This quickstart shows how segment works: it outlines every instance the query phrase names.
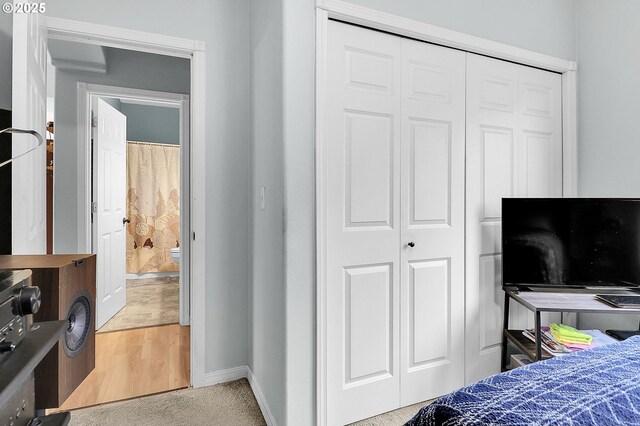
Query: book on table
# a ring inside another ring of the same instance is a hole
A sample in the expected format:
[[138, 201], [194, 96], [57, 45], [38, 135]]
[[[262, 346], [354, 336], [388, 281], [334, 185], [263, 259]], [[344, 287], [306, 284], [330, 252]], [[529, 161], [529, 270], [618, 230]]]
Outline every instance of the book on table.
[[640, 308], [640, 295], [614, 295], [600, 294], [596, 294], [596, 298], [608, 304], [618, 308]]

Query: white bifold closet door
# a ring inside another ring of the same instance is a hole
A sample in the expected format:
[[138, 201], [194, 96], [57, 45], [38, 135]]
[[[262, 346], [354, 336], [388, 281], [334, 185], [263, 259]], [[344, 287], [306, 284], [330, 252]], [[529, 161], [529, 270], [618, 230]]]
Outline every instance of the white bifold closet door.
[[443, 395], [459, 387], [464, 383], [464, 225], [465, 109], [465, 52], [458, 51], [408, 39], [402, 39], [402, 44], [401, 183], [401, 269], [400, 274], [401, 290], [400, 387], [401, 407]]
[[[467, 81], [466, 118], [467, 124], [466, 153], [466, 382], [472, 382], [499, 372], [502, 337], [504, 293], [501, 288], [501, 199], [511, 197], [562, 197], [562, 140], [561, 75], [554, 73], [467, 53]], [[516, 303], [511, 303], [510, 328], [520, 329], [534, 325], [532, 314]], [[551, 318], [557, 321], [559, 314], [546, 315], [546, 322]]]
[[464, 87], [464, 53], [335, 22], [329, 22], [327, 116], [324, 178], [326, 189], [326, 242], [327, 425], [344, 424], [443, 394], [462, 385], [464, 381]]

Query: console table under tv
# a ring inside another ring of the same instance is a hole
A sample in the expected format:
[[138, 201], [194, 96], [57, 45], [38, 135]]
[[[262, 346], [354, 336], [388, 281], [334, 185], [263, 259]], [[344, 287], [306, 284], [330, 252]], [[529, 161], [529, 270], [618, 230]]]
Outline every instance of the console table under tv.
[[[596, 299], [596, 293], [526, 291], [511, 289], [505, 289], [504, 308], [504, 320], [501, 361], [501, 369], [505, 371], [507, 363], [507, 342], [511, 342], [533, 361], [550, 358], [551, 355], [543, 357], [541, 342], [541, 321], [540, 316], [541, 312], [562, 312], [589, 313], [618, 314], [640, 314], [640, 308], [618, 308], [607, 304]], [[522, 334], [522, 330], [510, 330], [508, 326], [509, 320], [509, 304], [511, 298], [534, 313], [535, 323], [535, 344]], [[621, 293], [618, 289], [609, 293], [623, 294], [639, 294], [630, 291]], [[608, 293], [606, 290], [599, 290], [598, 294]]]

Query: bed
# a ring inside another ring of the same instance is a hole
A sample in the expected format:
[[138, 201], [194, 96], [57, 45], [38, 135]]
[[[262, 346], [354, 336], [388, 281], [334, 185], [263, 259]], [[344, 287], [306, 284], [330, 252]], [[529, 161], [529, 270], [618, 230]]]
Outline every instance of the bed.
[[445, 426], [468, 425], [605, 425], [613, 424], [640, 425], [640, 335], [623, 341], [535, 363], [484, 379], [442, 397], [420, 410], [406, 425], [414, 426], [441, 425]]

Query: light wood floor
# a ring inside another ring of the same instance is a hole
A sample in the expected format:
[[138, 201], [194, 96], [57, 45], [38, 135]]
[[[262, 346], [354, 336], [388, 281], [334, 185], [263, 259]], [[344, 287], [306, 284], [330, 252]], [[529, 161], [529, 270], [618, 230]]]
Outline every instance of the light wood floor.
[[190, 340], [189, 327], [182, 327], [178, 324], [167, 325], [96, 334], [96, 367], [60, 408], [60, 410], [69, 410], [187, 387], [190, 383]]

